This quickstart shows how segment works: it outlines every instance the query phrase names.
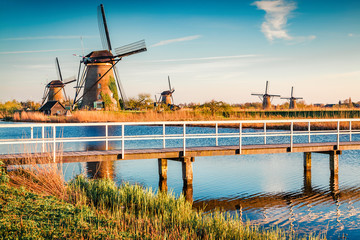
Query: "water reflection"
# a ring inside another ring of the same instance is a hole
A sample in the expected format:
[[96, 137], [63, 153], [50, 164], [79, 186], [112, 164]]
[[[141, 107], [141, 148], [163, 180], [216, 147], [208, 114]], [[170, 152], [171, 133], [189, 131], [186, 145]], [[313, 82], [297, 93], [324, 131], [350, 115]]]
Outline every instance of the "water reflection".
[[[105, 178], [114, 179], [114, 161], [100, 161], [86, 162], [87, 177], [95, 179], [100, 178]], [[87, 151], [106, 150], [106, 143], [102, 142], [86, 142], [85, 146], [85, 150]], [[96, 126], [97, 127], [88, 127], [86, 130], [93, 136], [99, 136], [103, 135], [104, 129], [104, 127], [100, 127]], [[111, 146], [109, 147], [108, 145], [108, 150], [111, 150]]]

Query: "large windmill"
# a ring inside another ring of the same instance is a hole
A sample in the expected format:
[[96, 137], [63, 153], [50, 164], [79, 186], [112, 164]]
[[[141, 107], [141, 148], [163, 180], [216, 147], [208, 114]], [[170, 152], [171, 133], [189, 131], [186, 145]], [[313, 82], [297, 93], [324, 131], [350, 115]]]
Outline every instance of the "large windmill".
[[295, 109], [297, 106], [296, 100], [300, 99], [304, 99], [301, 97], [294, 97], [293, 94], [293, 86], [291, 89], [291, 97], [284, 97], [280, 99], [288, 99], [290, 102], [289, 109]]
[[170, 77], [168, 75], [168, 78], [169, 90], [166, 90], [162, 92], [161, 91], [160, 102], [163, 104], [170, 105], [174, 105], [173, 94], [175, 90], [175, 89], [171, 87]]
[[67, 99], [67, 97], [65, 91], [65, 85], [76, 81], [76, 79], [72, 79], [65, 81], [67, 82], [64, 81], [62, 76], [59, 62], [57, 57], [56, 56], [55, 64], [58, 77], [59, 80], [53, 80], [46, 85], [45, 88], [42, 100], [42, 105], [49, 101], [57, 101], [61, 103], [64, 103]]
[[[126, 107], [127, 99], [124, 90], [121, 84], [117, 70], [116, 65], [122, 58], [130, 55], [146, 51], [145, 41], [143, 40], [120, 47], [115, 49], [113, 53], [103, 5], [101, 4], [98, 8], [98, 20], [101, 39], [104, 50], [94, 51], [83, 57], [80, 62], [78, 78], [73, 107], [78, 104], [80, 108], [98, 109], [101, 108], [117, 109], [118, 103], [123, 107]], [[81, 69], [83, 70], [81, 76], [80, 75]]]
[[268, 94], [268, 81], [266, 81], [266, 86], [265, 93], [263, 94], [254, 94], [254, 93], [250, 95], [258, 96], [262, 102], [263, 104], [263, 109], [270, 109], [271, 107], [271, 102], [274, 97], [280, 97], [280, 95]]

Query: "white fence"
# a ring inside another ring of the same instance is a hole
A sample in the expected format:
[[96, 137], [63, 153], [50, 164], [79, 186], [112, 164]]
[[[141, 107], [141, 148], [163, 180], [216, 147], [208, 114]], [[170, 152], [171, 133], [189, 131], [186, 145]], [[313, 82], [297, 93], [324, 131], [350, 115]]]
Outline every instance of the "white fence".
[[[307, 142], [311, 144], [311, 137], [318, 135], [335, 135], [338, 148], [341, 144], [340, 135], [348, 135], [347, 141], [353, 141], [352, 136], [360, 133], [360, 130], [354, 129], [352, 127], [356, 121], [360, 123], [360, 119], [298, 119], [296, 120], [265, 120], [231, 121], [200, 121], [160, 122], [137, 122], [115, 123], [43, 123], [17, 124], [0, 124], [0, 145], [27, 144], [41, 144], [43, 153], [45, 150], [45, 145], [53, 145], [52, 149], [54, 160], [56, 156], [56, 143], [86, 142], [105, 142], [105, 150], [109, 150], [109, 142], [114, 141], [121, 141], [121, 148], [122, 156], [124, 157], [127, 141], [158, 140], [162, 140], [162, 148], [166, 148], [166, 140], [174, 139], [178, 139], [182, 140], [182, 149], [185, 156], [187, 149], [186, 139], [215, 139], [215, 146], [219, 146], [219, 139], [224, 138], [238, 138], [239, 153], [241, 154], [244, 138], [262, 138], [262, 144], [267, 144], [268, 137], [288, 137], [286, 141], [284, 140], [283, 144], [288, 143], [290, 148], [293, 149], [294, 137], [299, 136], [307, 136]], [[63, 129], [69, 127], [84, 127], [86, 126], [95, 126], [104, 127], [104, 131], [102, 136], [83, 137], [77, 136], [68, 137], [58, 136], [56, 133], [59, 128]], [[130, 126], [153, 126], [162, 127], [161, 133], [146, 135], [142, 134], [126, 135], [126, 128]], [[6, 129], [30, 129], [30, 136], [18, 138], [7, 138]], [[215, 132], [197, 133], [189, 133], [186, 129], [193, 127], [209, 127], [214, 128]], [[172, 134], [166, 132], [166, 127], [182, 127], [182, 133]], [[311, 127], [319, 129], [320, 123], [324, 126], [332, 124], [337, 126], [330, 130], [311, 130]], [[121, 134], [115, 135], [109, 133], [109, 127], [121, 127]], [[234, 129], [239, 129], [235, 132], [219, 132], [219, 128], [228, 127], [230, 126]], [[256, 124], [258, 129], [261, 125], [261, 131], [244, 131], [245, 127], [250, 128]], [[41, 136], [34, 136], [34, 128], [41, 128]], [[294, 130], [295, 124], [301, 124], [305, 130]], [[278, 130], [273, 128], [275, 123], [281, 126]], [[283, 129], [286, 125], [290, 129]]]

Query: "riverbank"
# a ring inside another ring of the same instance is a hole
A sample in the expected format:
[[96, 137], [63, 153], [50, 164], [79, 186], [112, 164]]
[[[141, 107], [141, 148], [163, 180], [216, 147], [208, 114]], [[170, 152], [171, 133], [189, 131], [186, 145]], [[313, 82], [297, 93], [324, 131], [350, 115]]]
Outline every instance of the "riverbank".
[[13, 121], [32, 122], [69, 122], [73, 123], [78, 122], [132, 122], [165, 121], [185, 121], [236, 120], [248, 120], [295, 119], [314, 119], [337, 118], [360, 118], [360, 109], [354, 109], [322, 110], [317, 109], [313, 110], [246, 110], [236, 109], [229, 111], [218, 111], [213, 113], [208, 111], [185, 108], [177, 111], [163, 111], [161, 112], [152, 110], [142, 111], [74, 111], [71, 116], [47, 116], [39, 112], [27, 112], [15, 113], [13, 116]]
[[[108, 179], [91, 180], [80, 176], [69, 182], [65, 183], [56, 165], [49, 165], [45, 168], [37, 167], [22, 171], [18, 170], [7, 173], [0, 168], [0, 235], [6, 238], [48, 239], [63, 238], [77, 239], [81, 238], [88, 239], [102, 238], [106, 239], [301, 239], [290, 233], [277, 229], [265, 230], [255, 226], [243, 223], [237, 216], [232, 216], [219, 213], [206, 214], [201, 211], [193, 210], [191, 204], [185, 201], [184, 197], [176, 198], [172, 195], [161, 193], [156, 194], [154, 191], [135, 185], [124, 184], [119, 187], [112, 181]], [[319, 239], [309, 236], [302, 239]]]
[[[294, 124], [294, 130], [308, 130], [308, 119], [345, 119], [360, 118], [360, 110], [354, 109], [330, 110], [323, 111], [315, 110], [305, 110], [259, 111], [239, 110], [232, 112], [228, 115], [221, 112], [214, 114], [206, 112], [189, 109], [182, 109], [178, 111], [166, 111], [162, 112], [152, 111], [82, 111], [74, 111], [71, 116], [47, 116], [39, 112], [27, 112], [15, 113], [13, 117], [13, 121], [24, 122], [39, 122], [62, 123], [75, 123], [98, 122], [149, 122], [172, 121], [219, 121], [242, 120], [276, 120], [299, 119], [304, 119], [304, 122]], [[311, 124], [311, 130], [333, 130], [337, 129], [337, 123], [317, 122]], [[267, 124], [267, 129], [277, 129], [290, 130], [290, 124], [276, 123]], [[248, 128], [261, 129], [265, 126], [262, 124], [252, 123], [250, 124], [243, 124], [243, 128]], [[349, 130], [350, 126], [349, 122], [341, 122], [340, 127], [341, 130]], [[223, 127], [238, 128], [238, 125], [224, 123], [218, 126]], [[360, 129], [360, 122], [353, 122], [351, 128], [354, 130]], [[202, 126], [209, 127], [211, 125], [206, 124]]]

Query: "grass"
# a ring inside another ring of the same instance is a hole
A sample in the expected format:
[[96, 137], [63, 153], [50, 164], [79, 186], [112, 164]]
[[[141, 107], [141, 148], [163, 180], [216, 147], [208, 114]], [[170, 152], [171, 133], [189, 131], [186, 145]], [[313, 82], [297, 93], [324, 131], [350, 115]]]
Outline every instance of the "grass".
[[[176, 198], [172, 194], [156, 193], [150, 189], [145, 189], [141, 186], [125, 184], [117, 187], [111, 179], [102, 179], [90, 180], [80, 175], [68, 183], [64, 182], [57, 165], [50, 165], [46, 168], [40, 167], [29, 168], [7, 172], [0, 168], [0, 237], [8, 239], [61, 239], [65, 238], [76, 239], [211, 239], [301, 239], [293, 234], [279, 229], [266, 230], [256, 226], [244, 223], [236, 216], [216, 212], [208, 214], [201, 211], [193, 210], [191, 204], [185, 200], [183, 196]], [[318, 239], [310, 236], [303, 239]]]
[[38, 112], [28, 112], [16, 113], [12, 116], [14, 121], [43, 122], [137, 122], [160, 121], [197, 121], [220, 120], [233, 120], [278, 119], [289, 119], [298, 118], [304, 119], [337, 118], [360, 118], [360, 109], [354, 109], [322, 110], [315, 109], [293, 110], [271, 110], [267, 111], [263, 110], [246, 110], [235, 108], [225, 111], [219, 111], [212, 113], [206, 109], [195, 109], [185, 108], [177, 111], [164, 111], [160, 112], [152, 110], [136, 111], [74, 111], [70, 117], [60, 116], [46, 116]]

